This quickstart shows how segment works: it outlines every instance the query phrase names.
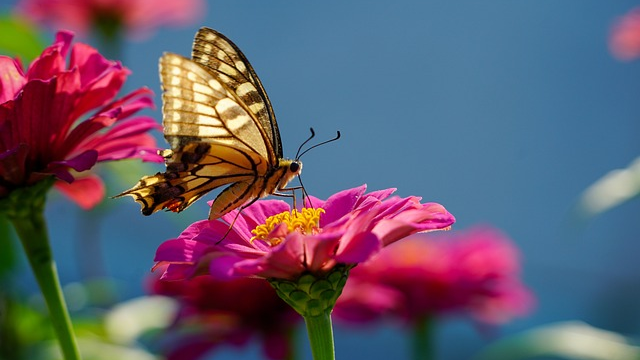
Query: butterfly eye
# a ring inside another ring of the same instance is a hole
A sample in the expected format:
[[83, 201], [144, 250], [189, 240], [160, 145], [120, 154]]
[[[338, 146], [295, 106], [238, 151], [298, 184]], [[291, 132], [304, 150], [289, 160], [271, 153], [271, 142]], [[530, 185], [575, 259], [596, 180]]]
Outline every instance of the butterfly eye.
[[301, 169], [302, 164], [294, 160], [289, 166], [289, 171], [293, 173], [298, 173]]

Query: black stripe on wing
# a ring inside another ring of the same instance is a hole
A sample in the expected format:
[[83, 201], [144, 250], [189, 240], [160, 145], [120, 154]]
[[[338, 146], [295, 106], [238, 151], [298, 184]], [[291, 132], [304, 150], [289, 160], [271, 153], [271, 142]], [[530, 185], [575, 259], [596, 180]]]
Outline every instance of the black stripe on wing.
[[212, 29], [203, 26], [195, 36], [192, 53], [193, 60], [206, 68], [213, 74], [225, 85], [235, 92], [239, 98], [243, 101], [256, 117], [262, 126], [273, 150], [276, 160], [283, 157], [283, 153], [280, 135], [272, 105], [260, 80], [246, 57], [238, 47], [224, 35]]

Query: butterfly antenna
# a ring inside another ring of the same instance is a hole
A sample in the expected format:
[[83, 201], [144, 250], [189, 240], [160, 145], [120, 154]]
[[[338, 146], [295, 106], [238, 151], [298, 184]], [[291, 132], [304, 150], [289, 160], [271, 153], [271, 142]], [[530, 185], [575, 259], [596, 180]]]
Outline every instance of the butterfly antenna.
[[311, 133], [310, 137], [305, 140], [299, 147], [297, 151], [295, 159], [299, 159], [299, 155], [304, 145], [306, 145], [309, 141], [315, 137], [315, 132], [313, 128], [311, 126], [310, 131]]
[[[337, 133], [336, 137], [333, 138], [322, 142], [312, 146], [296, 156], [296, 159], [299, 159], [301, 157], [310, 150], [322, 145], [335, 141], [339, 139], [340, 139], [341, 135], [340, 131], [337, 131]], [[310, 137], [305, 143], [311, 139]]]

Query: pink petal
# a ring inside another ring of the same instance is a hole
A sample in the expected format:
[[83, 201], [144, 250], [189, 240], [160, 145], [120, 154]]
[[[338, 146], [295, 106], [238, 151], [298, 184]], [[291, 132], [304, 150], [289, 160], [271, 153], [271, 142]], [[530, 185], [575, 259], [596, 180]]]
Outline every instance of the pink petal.
[[66, 63], [64, 56], [61, 52], [64, 46], [60, 43], [55, 43], [44, 50], [40, 57], [36, 58], [31, 64], [28, 69], [26, 75], [29, 80], [49, 80], [65, 70]]
[[255, 260], [249, 260], [241, 262], [237, 264], [235, 270], [237, 274], [249, 275], [250, 274], [268, 278], [271, 277], [277, 277], [285, 279], [290, 279], [294, 278], [305, 270], [303, 265], [305, 242], [305, 237], [299, 233], [296, 232], [291, 234], [280, 244], [275, 247], [263, 257]]
[[59, 178], [70, 183], [73, 181], [74, 177], [70, 174], [68, 169], [71, 168], [79, 172], [88, 170], [95, 165], [97, 158], [97, 151], [93, 150], [88, 150], [68, 160], [50, 162], [48, 168], [43, 172], [47, 173], [51, 173], [55, 175]]
[[16, 60], [6, 56], [0, 56], [0, 74], [2, 74], [2, 79], [0, 82], [0, 103], [3, 103], [9, 100], [13, 100], [26, 83], [26, 79], [21, 68]]
[[54, 45], [60, 46], [60, 52], [62, 57], [66, 57], [74, 36], [73, 32], [69, 31], [62, 30], [57, 32], [54, 41]]
[[379, 252], [382, 247], [380, 239], [372, 233], [368, 232], [361, 232], [350, 238], [346, 244], [335, 257], [338, 262], [348, 264], [355, 264], [363, 262], [367, 260], [376, 253]]
[[167, 240], [159, 246], [153, 261], [160, 262], [171, 262], [192, 264], [197, 263], [201, 256], [211, 248], [210, 246], [199, 241], [180, 239]]
[[236, 265], [244, 260], [243, 258], [230, 254], [222, 254], [212, 259], [209, 265], [209, 272], [214, 278], [219, 279], [230, 279], [236, 277], [237, 275], [235, 272]]
[[[229, 229], [229, 225], [223, 223], [219, 221], [208, 221], [208, 226], [202, 228], [198, 234], [193, 239], [202, 243], [212, 246], [212, 248], [225, 249], [237, 244], [246, 246], [247, 242], [247, 238], [236, 229], [235, 226]], [[223, 242], [219, 241], [225, 236]]]
[[51, 139], [52, 135], [57, 133], [57, 125], [63, 117], [58, 113], [51, 110], [56, 110], [63, 105], [59, 103], [60, 99], [56, 96], [56, 79], [46, 81], [36, 80], [29, 81], [15, 100], [11, 116], [11, 121], [13, 128], [11, 132], [13, 136], [11, 140], [12, 144], [27, 143], [30, 147], [30, 159], [32, 162], [34, 157], [38, 156], [40, 161], [45, 163], [55, 155], [51, 146]]
[[[160, 278], [161, 280], [170, 281], [185, 280], [190, 278], [194, 276], [197, 269], [196, 267], [190, 264], [170, 263], [166, 268]], [[163, 265], [163, 263], [158, 263], [152, 270], [159, 266]]]
[[94, 79], [87, 86], [83, 88], [84, 92], [83, 96], [78, 99], [75, 109], [69, 116], [73, 118], [79, 118], [90, 110], [94, 108], [103, 106], [113, 100], [122, 87], [129, 73], [130, 72], [119, 65], [115, 65], [98, 78]]
[[320, 226], [323, 227], [341, 218], [352, 210], [362, 195], [366, 190], [366, 184], [358, 187], [342, 191], [333, 195], [327, 199], [324, 205], [325, 213], [320, 220]]
[[181, 240], [192, 240], [205, 228], [209, 227], [210, 222], [207, 220], [200, 220], [190, 225], [179, 235], [178, 239]]
[[305, 240], [303, 240], [305, 253], [304, 258], [306, 265], [306, 270], [313, 272], [320, 272], [334, 266], [335, 264], [335, 255], [341, 240], [340, 233], [328, 233], [312, 236], [307, 236]]
[[121, 108], [121, 113], [120, 118], [126, 118], [143, 109], [149, 108], [151, 109], [155, 108], [153, 101], [153, 91], [146, 87], [142, 87], [108, 104], [97, 112], [98, 113], [109, 111], [116, 108]]
[[[455, 218], [442, 205], [435, 203], [427, 203], [422, 205], [418, 204], [419, 208], [411, 207], [402, 211], [396, 209], [393, 211], [385, 211], [386, 214], [392, 213], [391, 218], [384, 218], [376, 221], [373, 231], [381, 240], [385, 246], [412, 234], [418, 232], [422, 232], [436, 230], [446, 230], [455, 222]], [[401, 202], [396, 203], [401, 205]], [[398, 214], [393, 216], [396, 212]]]
[[155, 145], [155, 138], [149, 134], [143, 133], [124, 139], [118, 139], [106, 141], [102, 143], [102, 146], [96, 146], [95, 148], [99, 153], [98, 162], [119, 160], [124, 159], [133, 159], [138, 158], [145, 162], [153, 162], [160, 163], [164, 162], [164, 158], [158, 154], [158, 149]]
[[100, 203], [105, 198], [105, 186], [100, 177], [94, 175], [90, 175], [85, 177], [76, 179], [71, 183], [63, 181], [56, 181], [55, 186], [58, 190], [77, 204], [84, 210], [90, 210]]
[[98, 116], [87, 119], [79, 124], [67, 135], [63, 149], [64, 152], [68, 152], [76, 148], [81, 144], [85, 147], [89, 148], [93, 147], [85, 143], [90, 141], [89, 137], [101, 130], [114, 124], [119, 111], [115, 110], [108, 113], [104, 113]]
[[103, 75], [105, 71], [106, 71], [116, 63], [108, 60], [98, 53], [98, 51], [89, 45], [81, 43], [74, 44], [71, 52], [69, 68], [77, 67], [82, 76], [81, 77], [81, 87], [85, 87], [93, 81]]
[[[370, 193], [365, 194], [365, 196], [361, 197], [361, 200], [369, 199], [375, 199], [381, 201], [387, 198], [397, 190], [396, 188], [390, 188], [386, 189], [380, 190], [370, 192]], [[362, 202], [360, 200], [356, 205], [355, 207], [359, 207]]]
[[[157, 130], [162, 130], [162, 126], [156, 122], [155, 118], [144, 116], [140, 116], [135, 118], [131, 118], [124, 121], [120, 121], [112, 128], [108, 130], [106, 137], [111, 140], [118, 139], [125, 139], [138, 134], [146, 134], [150, 130], [156, 129]], [[119, 115], [121, 118], [122, 114]], [[154, 140], [153, 144], [155, 144]]]

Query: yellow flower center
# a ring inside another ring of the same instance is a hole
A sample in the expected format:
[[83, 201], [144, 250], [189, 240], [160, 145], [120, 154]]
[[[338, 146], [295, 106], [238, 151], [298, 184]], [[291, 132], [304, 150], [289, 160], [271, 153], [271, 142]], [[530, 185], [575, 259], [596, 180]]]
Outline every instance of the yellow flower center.
[[305, 234], [316, 234], [320, 231], [319, 226], [320, 215], [325, 212], [323, 208], [303, 208], [300, 212], [296, 210], [288, 211], [274, 215], [266, 219], [265, 223], [256, 227], [252, 232], [253, 236], [250, 240], [262, 240], [273, 246], [277, 245], [285, 239], [278, 237], [269, 237], [269, 234], [279, 225], [283, 223], [287, 225], [287, 234], [296, 231]]

